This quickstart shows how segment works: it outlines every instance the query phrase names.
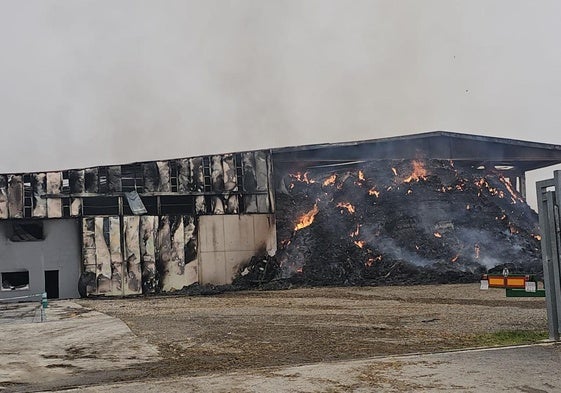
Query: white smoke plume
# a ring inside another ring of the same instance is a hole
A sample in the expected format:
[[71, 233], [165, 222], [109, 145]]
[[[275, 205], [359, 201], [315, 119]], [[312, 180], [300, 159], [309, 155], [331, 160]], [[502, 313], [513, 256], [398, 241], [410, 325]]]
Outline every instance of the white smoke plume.
[[0, 16], [0, 115], [2, 172], [35, 171], [200, 155], [278, 146], [366, 139], [434, 130], [448, 130], [561, 144], [561, 120], [557, 109], [561, 94], [561, 56], [558, 49], [560, 1], [523, 2], [476, 0], [471, 1], [429, 0], [283, 1], [85, 0], [2, 0]]

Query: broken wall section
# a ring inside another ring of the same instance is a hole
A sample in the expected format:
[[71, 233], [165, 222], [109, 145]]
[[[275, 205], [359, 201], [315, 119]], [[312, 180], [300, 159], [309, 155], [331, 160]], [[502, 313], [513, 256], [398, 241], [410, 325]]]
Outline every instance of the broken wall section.
[[82, 262], [84, 271], [93, 273], [95, 277], [88, 287], [88, 294], [122, 296], [136, 294], [178, 290], [198, 281], [197, 234], [196, 222], [193, 216], [122, 216], [107, 217], [86, 218], [82, 220], [83, 235]]
[[66, 218], [90, 216], [118, 216], [133, 215], [126, 201], [125, 192], [137, 191], [151, 216], [191, 214], [202, 215], [217, 214], [270, 213], [274, 211], [274, 196], [271, 190], [272, 165], [270, 151], [247, 152], [120, 165], [106, 166], [60, 171], [17, 174], [0, 174], [0, 219]]

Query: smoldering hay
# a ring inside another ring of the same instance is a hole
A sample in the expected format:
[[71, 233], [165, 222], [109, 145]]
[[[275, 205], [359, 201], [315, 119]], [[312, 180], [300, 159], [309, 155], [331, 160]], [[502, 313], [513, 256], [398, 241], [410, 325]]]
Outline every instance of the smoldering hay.
[[479, 169], [450, 161], [432, 160], [387, 160], [366, 162], [351, 167], [277, 171], [277, 231], [280, 249], [274, 257], [255, 258], [241, 270], [236, 283], [260, 283], [278, 280], [321, 285], [414, 284], [477, 281], [483, 273], [508, 267], [512, 273], [542, 275], [540, 240], [537, 214], [528, 206], [507, 177], [509, 173], [493, 168]]

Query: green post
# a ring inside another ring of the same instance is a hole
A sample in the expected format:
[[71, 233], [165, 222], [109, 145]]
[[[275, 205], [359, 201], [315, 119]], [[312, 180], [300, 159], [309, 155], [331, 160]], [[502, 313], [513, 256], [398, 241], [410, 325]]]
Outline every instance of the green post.
[[45, 309], [48, 307], [48, 303], [47, 294], [48, 293], [44, 292], [42, 294], [41, 305], [42, 303], [42, 308]]

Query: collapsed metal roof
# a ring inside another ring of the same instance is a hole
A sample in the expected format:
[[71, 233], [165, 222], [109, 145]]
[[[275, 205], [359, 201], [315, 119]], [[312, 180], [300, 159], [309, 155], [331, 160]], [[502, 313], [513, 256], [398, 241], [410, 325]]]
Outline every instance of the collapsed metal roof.
[[443, 131], [434, 131], [425, 133], [361, 141], [340, 143], [297, 146], [273, 149], [274, 162], [278, 164], [295, 165], [306, 167], [350, 164], [363, 161], [398, 159], [418, 159], [422, 158], [461, 161], [477, 166], [481, 165], [512, 166], [518, 171], [524, 172], [561, 163], [561, 145], [532, 142], [503, 138], [474, 135]]

